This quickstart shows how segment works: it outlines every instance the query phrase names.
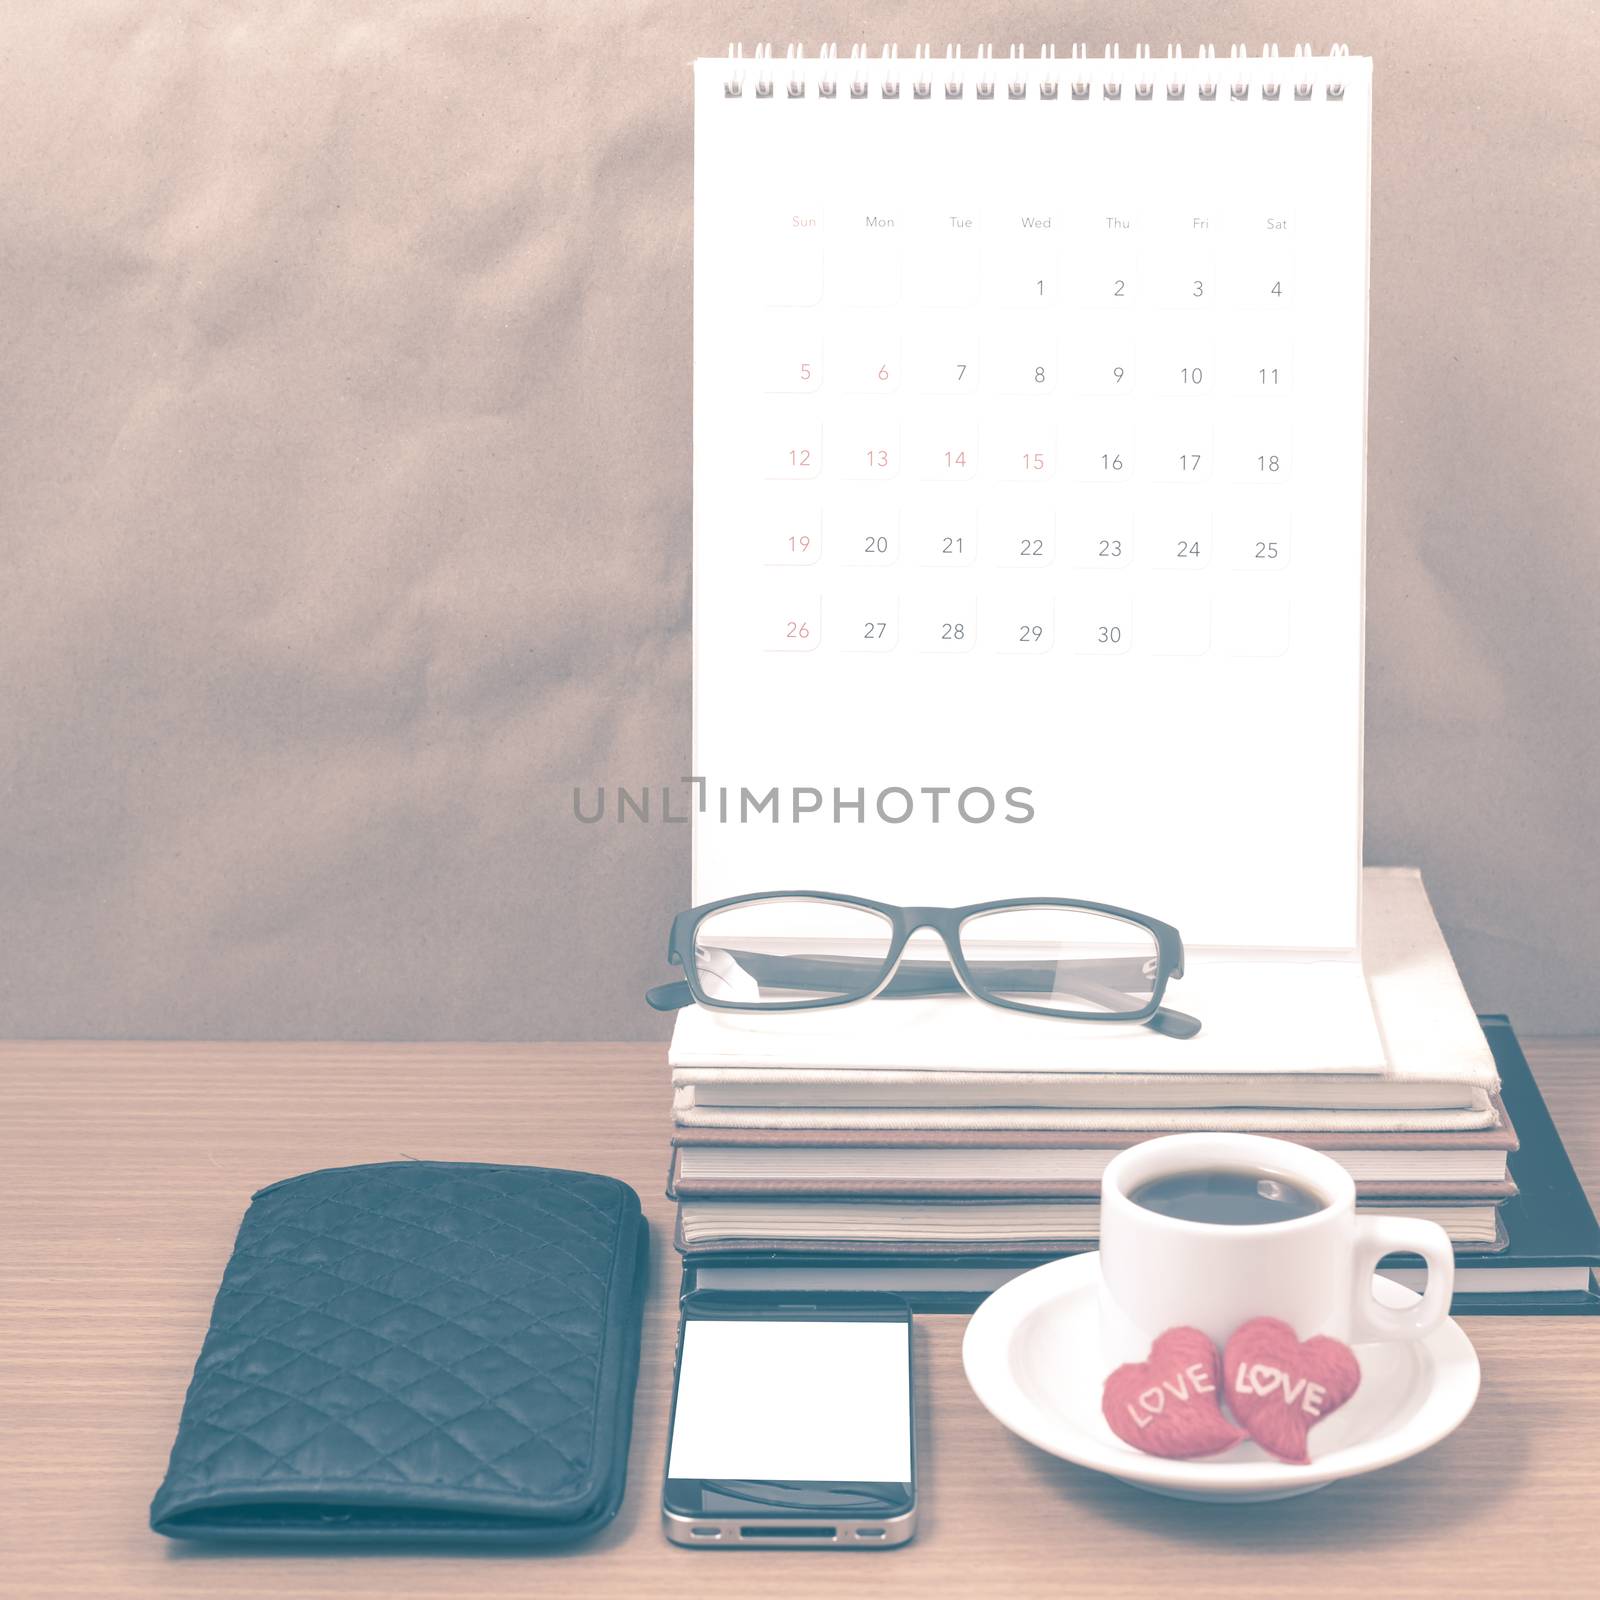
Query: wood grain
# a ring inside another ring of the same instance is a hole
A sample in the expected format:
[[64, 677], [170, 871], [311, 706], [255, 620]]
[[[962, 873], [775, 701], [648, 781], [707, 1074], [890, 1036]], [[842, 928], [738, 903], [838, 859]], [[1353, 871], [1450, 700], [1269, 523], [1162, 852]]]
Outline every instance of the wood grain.
[[[676, 1285], [664, 1181], [669, 1094], [657, 1046], [371, 1046], [40, 1043], [0, 1046], [0, 1592], [24, 1597], [321, 1596], [767, 1596], [872, 1590], [884, 1598], [994, 1592], [1103, 1596], [1505, 1596], [1587, 1590], [1600, 1566], [1600, 1319], [1477, 1319], [1467, 1325], [1483, 1360], [1483, 1396], [1463, 1430], [1422, 1458], [1300, 1500], [1255, 1507], [1202, 1507], [1155, 1499], [1047, 1457], [1007, 1435], [970, 1397], [959, 1364], [963, 1318], [918, 1319], [922, 1531], [907, 1550], [880, 1553], [680, 1551], [663, 1542], [657, 1524]], [[619, 1521], [587, 1547], [530, 1556], [218, 1555], [158, 1539], [145, 1524], [230, 1240], [252, 1189], [304, 1169], [405, 1156], [543, 1163], [613, 1172], [638, 1188], [653, 1224], [655, 1260], [627, 1499]], [[1600, 1179], [1600, 1041], [1531, 1046], [1529, 1055], [1591, 1195]]]

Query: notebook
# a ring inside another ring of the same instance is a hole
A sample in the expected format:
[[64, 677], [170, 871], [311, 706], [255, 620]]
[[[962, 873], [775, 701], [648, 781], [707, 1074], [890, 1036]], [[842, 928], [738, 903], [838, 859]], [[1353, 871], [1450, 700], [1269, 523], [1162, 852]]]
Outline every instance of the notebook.
[[[974, 1133], [964, 1130], [684, 1130], [677, 1133], [668, 1191], [680, 1197], [706, 1197], [722, 1193], [915, 1194], [947, 1192], [1048, 1195], [1075, 1192], [1079, 1185], [1095, 1185], [1114, 1154], [1149, 1136], [1148, 1130], [1124, 1128], [1103, 1131]], [[1338, 1133], [1295, 1131], [1295, 1141], [1330, 1154], [1361, 1184], [1406, 1182], [1429, 1186], [1505, 1182], [1508, 1153], [1518, 1147], [1512, 1124], [1497, 1099], [1495, 1126], [1456, 1133], [1367, 1133], [1355, 1139]]]
[[[971, 1312], [989, 1292], [1018, 1275], [1058, 1256], [874, 1256], [868, 1264], [859, 1256], [846, 1266], [841, 1256], [767, 1255], [748, 1254], [740, 1257], [713, 1255], [684, 1259], [682, 1293], [697, 1289], [805, 1293], [872, 1290], [902, 1294], [919, 1313]], [[1587, 1267], [1508, 1259], [1497, 1252], [1457, 1247], [1454, 1316], [1491, 1314], [1600, 1315], [1600, 1298]], [[1426, 1269], [1397, 1258], [1379, 1265], [1381, 1274], [1420, 1292], [1426, 1280]], [[1057, 1255], [1093, 1248], [1087, 1242]], [[1516, 1254], [1514, 1241], [1506, 1251]]]
[[[1359, 909], [1370, 60], [1351, 56], [979, 57], [901, 58], [889, 52], [698, 61], [695, 71], [694, 522], [694, 899], [784, 886], [840, 888], [894, 902], [959, 904], [1004, 895], [1051, 892], [1131, 906], [1176, 924], [1193, 950], [1316, 952], [1354, 962]], [[1338, 1004], [1365, 1004], [1357, 982]]]
[[[1130, 1126], [1130, 1107], [1150, 1132], [1225, 1125], [1273, 1131], [1414, 1126], [1436, 1131], [1492, 1126], [1497, 1072], [1418, 872], [1409, 868], [1367, 868], [1364, 883], [1363, 971], [1372, 998], [1383, 1068], [1378, 1074], [1314, 1070], [1311, 1060], [1338, 1062], [1314, 1014], [1298, 1013], [1271, 1035], [1248, 1013], [1211, 1013], [1197, 1039], [1179, 1041], [1119, 1025], [1075, 1024], [1017, 1015], [962, 999], [882, 1001], [828, 1011], [765, 1017], [690, 1007], [680, 1013], [668, 1057], [673, 1070], [676, 1120], [681, 1127], [930, 1128], [1082, 1128]], [[1268, 979], [1261, 1010], [1278, 1014]], [[1181, 1006], [1188, 977], [1172, 987]], [[1300, 969], [1286, 961], [1283, 977]]]
[[[685, 1254], [767, 1250], [811, 1252], [819, 1250], [888, 1254], [926, 1248], [942, 1253], [965, 1248], [977, 1253], [1014, 1248], [1032, 1252], [1096, 1240], [1101, 1216], [1096, 1187], [1089, 1187], [1091, 1197], [1074, 1200], [998, 1200], [967, 1197], [913, 1200], [740, 1197], [684, 1200], [679, 1204], [676, 1245]], [[1494, 1247], [1497, 1242], [1497, 1210], [1502, 1196], [1455, 1200], [1420, 1195], [1362, 1196], [1357, 1209], [1364, 1214], [1393, 1213], [1437, 1222], [1457, 1246]]]

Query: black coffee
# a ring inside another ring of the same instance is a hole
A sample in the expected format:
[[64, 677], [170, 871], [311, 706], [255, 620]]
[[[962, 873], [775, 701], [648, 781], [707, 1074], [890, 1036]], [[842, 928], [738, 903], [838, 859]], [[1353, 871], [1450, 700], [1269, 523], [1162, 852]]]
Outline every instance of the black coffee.
[[1300, 1218], [1322, 1210], [1328, 1203], [1322, 1196], [1289, 1180], [1256, 1171], [1214, 1169], [1172, 1174], [1144, 1184], [1130, 1193], [1134, 1203], [1162, 1215], [1196, 1222], [1227, 1225], [1259, 1225]]

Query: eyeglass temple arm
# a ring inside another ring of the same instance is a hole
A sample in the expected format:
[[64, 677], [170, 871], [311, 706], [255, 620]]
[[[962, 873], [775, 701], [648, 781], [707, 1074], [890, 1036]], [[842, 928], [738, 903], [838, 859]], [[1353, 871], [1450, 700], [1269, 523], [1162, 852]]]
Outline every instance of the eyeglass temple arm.
[[[982, 964], [984, 975], [1005, 986], [1019, 989], [1048, 987], [1104, 1004], [1111, 1010], [1120, 1009], [1127, 996], [1096, 981], [1092, 970], [1114, 972], [1135, 963], [1143, 977], [1143, 959], [1136, 957], [1115, 957], [1075, 963], [1076, 970], [1064, 976], [1055, 966], [1006, 966]], [[734, 951], [728, 952], [752, 976], [774, 988], [843, 987], [864, 968], [877, 966], [876, 960], [842, 958], [823, 960], [793, 956], [767, 957], [758, 952]], [[939, 962], [904, 962], [879, 995], [886, 999], [959, 992], [962, 986], [950, 965]], [[1171, 1038], [1195, 1037], [1202, 1025], [1197, 1018], [1163, 1006], [1142, 1024]], [[688, 983], [682, 980], [647, 990], [646, 1000], [654, 1009], [665, 1011], [681, 1009], [694, 1001]]]
[[1154, 1031], [1175, 1039], [1190, 1039], [1201, 1031], [1202, 1024], [1200, 1019], [1172, 1008], [1163, 1006], [1141, 1024]]
[[694, 997], [687, 982], [680, 980], [651, 988], [645, 994], [646, 1002], [655, 1010], [665, 1012], [681, 1009], [695, 1002]]

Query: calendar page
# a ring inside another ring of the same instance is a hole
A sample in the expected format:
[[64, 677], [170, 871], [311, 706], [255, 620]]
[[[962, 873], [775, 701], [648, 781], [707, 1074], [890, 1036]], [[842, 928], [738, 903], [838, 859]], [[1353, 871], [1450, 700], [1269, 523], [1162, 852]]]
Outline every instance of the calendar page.
[[696, 63], [694, 429], [694, 893], [697, 901], [756, 890], [821, 888], [927, 905], [1038, 893], [1109, 901], [1174, 922], [1192, 948], [1353, 952], [1359, 936], [1370, 61], [1336, 57], [1166, 60], [709, 60]]

